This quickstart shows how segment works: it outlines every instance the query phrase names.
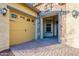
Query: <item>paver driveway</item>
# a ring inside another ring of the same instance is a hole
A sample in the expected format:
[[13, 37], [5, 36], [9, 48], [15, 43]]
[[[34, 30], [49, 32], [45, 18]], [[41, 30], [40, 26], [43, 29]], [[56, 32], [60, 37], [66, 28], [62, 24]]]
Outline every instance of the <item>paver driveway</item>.
[[54, 56], [52, 55], [56, 56], [60, 55], [59, 56], [63, 55], [61, 56], [66, 55], [79, 55], [79, 49], [73, 48], [66, 45], [64, 45], [60, 44], [57, 40], [57, 38], [52, 38], [54, 39], [48, 38], [47, 38], [43, 40], [36, 40], [26, 43], [19, 45], [11, 47], [11, 49], [14, 54], [14, 55], [19, 56]]

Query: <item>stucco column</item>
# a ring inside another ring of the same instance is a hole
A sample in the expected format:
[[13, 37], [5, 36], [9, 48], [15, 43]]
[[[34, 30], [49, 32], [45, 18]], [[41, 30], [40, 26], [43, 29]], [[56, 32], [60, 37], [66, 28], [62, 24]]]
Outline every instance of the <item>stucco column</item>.
[[36, 18], [35, 21], [35, 38], [37, 41], [38, 35], [38, 30], [37, 32], [38, 28], [37, 29], [38, 25], [38, 18]]
[[40, 17], [41, 23], [40, 22], [41, 28], [41, 33], [40, 38], [43, 39], [43, 19], [41, 18]]
[[62, 18], [60, 13], [58, 13], [58, 41], [61, 42], [61, 22]]
[[5, 16], [0, 12], [0, 50], [1, 51], [9, 48], [9, 8], [8, 10], [7, 7], [7, 5], [2, 3], [2, 5], [0, 2], [0, 8], [1, 10], [0, 11], [4, 8], [6, 8], [7, 9], [7, 12]]

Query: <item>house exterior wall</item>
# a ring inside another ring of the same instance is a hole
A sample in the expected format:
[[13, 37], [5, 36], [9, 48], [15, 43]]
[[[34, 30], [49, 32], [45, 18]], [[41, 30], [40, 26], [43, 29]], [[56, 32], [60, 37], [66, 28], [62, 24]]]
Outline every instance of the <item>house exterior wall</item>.
[[76, 18], [75, 19], [72, 15], [72, 11], [74, 10], [78, 11], [77, 14], [79, 11], [79, 4], [75, 3], [77, 4], [73, 3], [75, 4], [67, 4], [66, 6], [66, 10], [67, 10], [71, 11], [66, 15], [66, 29], [67, 27], [66, 34], [67, 32], [66, 37], [67, 40], [65, 41], [67, 41], [66, 44], [73, 47], [78, 48], [79, 48], [79, 16]]
[[[35, 24], [35, 23], [36, 22], [32, 22], [33, 19], [35, 21], [35, 17], [39, 16], [37, 19], [37, 24], [36, 24], [37, 26], [37, 32], [40, 32], [40, 23], [43, 17], [41, 19], [40, 17], [42, 16], [37, 15], [37, 13], [33, 11], [33, 10], [29, 8], [24, 4], [19, 3], [17, 4], [18, 3], [8, 4], [1, 4], [0, 2], [0, 9], [5, 8], [7, 9], [7, 13], [4, 17], [0, 12], [0, 51], [4, 50], [9, 48], [10, 45], [14, 45], [30, 41], [34, 39], [35, 37], [35, 27], [36, 29]], [[60, 35], [61, 39], [61, 42], [70, 46], [74, 47], [79, 48], [79, 39], [78, 41], [79, 35], [78, 37], [79, 33], [79, 29], [78, 31], [79, 25], [78, 27], [79, 23], [79, 17], [75, 18], [72, 16], [72, 12], [70, 11], [76, 10], [78, 11], [79, 10], [79, 6], [78, 6], [79, 4], [72, 4], [68, 3], [70, 4], [67, 3], [66, 5], [56, 6], [62, 9], [63, 10], [68, 10], [71, 12], [66, 15], [60, 15], [61, 17], [61, 25], [60, 23], [61, 31]], [[41, 6], [35, 7], [41, 10], [45, 11], [44, 6], [46, 5], [44, 4], [39, 5]], [[12, 16], [11, 15], [12, 13], [17, 15], [18, 17], [14, 19], [10, 17]], [[14, 8], [16, 8], [12, 10], [13, 9], [9, 9], [8, 10], [7, 5], [12, 7]], [[19, 16], [22, 16], [26, 18], [24, 19], [23, 19]], [[56, 5], [51, 4], [53, 5], [52, 9], [54, 6], [54, 9]], [[24, 12], [25, 13], [23, 13], [19, 11], [17, 11], [20, 10]], [[27, 21], [28, 18], [30, 18], [30, 21]], [[14, 10], [17, 9], [18, 9], [18, 10]], [[43, 12], [42, 14], [44, 14]], [[40, 33], [39, 34], [40, 36]]]
[[[7, 9], [7, 13], [4, 17], [3, 15], [0, 11], [0, 51], [4, 50], [9, 48], [9, 24], [10, 26], [9, 21], [9, 10]], [[1, 4], [0, 2], [0, 10], [3, 8], [8, 8], [6, 6], [6, 4]]]

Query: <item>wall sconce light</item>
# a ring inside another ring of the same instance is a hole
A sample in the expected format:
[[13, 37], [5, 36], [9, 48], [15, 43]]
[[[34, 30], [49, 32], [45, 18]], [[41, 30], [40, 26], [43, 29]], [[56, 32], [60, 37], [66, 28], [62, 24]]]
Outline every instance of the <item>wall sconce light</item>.
[[79, 12], [75, 10], [72, 11], [72, 16], [75, 18], [77, 18], [79, 14]]
[[3, 15], [5, 16], [7, 12], [7, 10], [8, 9], [4, 8], [2, 10]]

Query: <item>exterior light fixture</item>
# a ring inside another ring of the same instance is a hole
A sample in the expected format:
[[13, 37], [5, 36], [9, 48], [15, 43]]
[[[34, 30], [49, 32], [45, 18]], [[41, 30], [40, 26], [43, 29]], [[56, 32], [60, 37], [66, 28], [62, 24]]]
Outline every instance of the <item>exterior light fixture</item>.
[[75, 18], [77, 18], [79, 14], [79, 12], [75, 10], [72, 11], [72, 16]]
[[8, 9], [4, 8], [2, 10], [3, 15], [5, 16], [7, 12], [7, 10]]

